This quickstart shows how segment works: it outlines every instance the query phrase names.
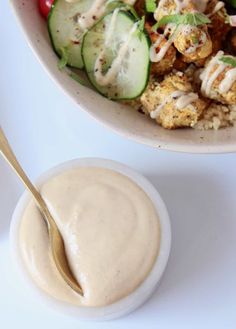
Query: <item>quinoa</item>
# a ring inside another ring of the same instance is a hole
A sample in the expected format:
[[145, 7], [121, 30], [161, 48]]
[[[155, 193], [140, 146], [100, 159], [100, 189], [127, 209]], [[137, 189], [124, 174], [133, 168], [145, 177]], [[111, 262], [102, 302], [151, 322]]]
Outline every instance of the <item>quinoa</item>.
[[213, 102], [204, 112], [202, 117], [193, 127], [194, 129], [201, 130], [207, 130], [212, 129], [217, 130], [221, 128], [231, 127], [232, 126], [236, 126], [236, 105], [224, 105], [217, 103]]

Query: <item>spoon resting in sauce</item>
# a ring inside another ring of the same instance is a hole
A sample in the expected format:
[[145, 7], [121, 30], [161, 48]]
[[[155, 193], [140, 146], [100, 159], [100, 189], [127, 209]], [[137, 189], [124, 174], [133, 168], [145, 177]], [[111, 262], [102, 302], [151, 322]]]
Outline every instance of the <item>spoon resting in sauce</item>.
[[64, 242], [55, 221], [52, 216], [44, 200], [39, 192], [31, 182], [23, 170], [16, 158], [13, 152], [1, 127], [0, 128], [0, 152], [21, 179], [28, 190], [32, 195], [47, 225], [50, 240], [50, 244], [54, 261], [57, 268], [59, 272], [65, 281], [74, 291], [83, 296], [83, 291], [81, 287], [75, 278], [69, 266], [67, 257], [65, 251]]

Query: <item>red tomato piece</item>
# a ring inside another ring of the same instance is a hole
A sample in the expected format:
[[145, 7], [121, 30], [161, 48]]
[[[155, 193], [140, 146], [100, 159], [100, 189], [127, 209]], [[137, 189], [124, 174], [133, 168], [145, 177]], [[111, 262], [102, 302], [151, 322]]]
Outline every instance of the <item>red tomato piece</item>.
[[48, 15], [53, 4], [54, 0], [39, 0], [39, 9], [41, 14], [42, 14], [46, 19]]

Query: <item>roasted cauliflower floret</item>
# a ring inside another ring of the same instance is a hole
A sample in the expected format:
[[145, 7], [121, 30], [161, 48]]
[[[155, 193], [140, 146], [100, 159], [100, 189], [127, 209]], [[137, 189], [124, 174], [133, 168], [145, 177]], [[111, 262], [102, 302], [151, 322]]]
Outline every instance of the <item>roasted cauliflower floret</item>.
[[[208, 57], [212, 52], [212, 43], [208, 30], [207, 25], [198, 26], [188, 25], [181, 25], [174, 29], [171, 37], [177, 50], [183, 55], [183, 61], [188, 63], [192, 62]], [[189, 1], [161, 0], [154, 14], [155, 19], [158, 21], [166, 15], [181, 14], [193, 13], [197, 12], [195, 4], [190, 0]]]
[[224, 104], [232, 105], [236, 104], [236, 57], [225, 55], [223, 51], [219, 51], [206, 65], [200, 76], [202, 82], [201, 87], [201, 91], [202, 95], [211, 99], [215, 100]]
[[176, 74], [171, 73], [160, 83], [150, 85], [141, 97], [141, 103], [143, 104], [144, 108], [150, 115], [154, 119], [165, 128], [172, 129], [183, 127], [191, 127], [196, 124], [203, 111], [207, 107], [207, 102], [204, 100], [199, 98], [198, 94], [193, 92], [193, 88], [186, 75], [181, 72], [174, 73]]
[[170, 15], [172, 15], [178, 13], [183, 14], [181, 13], [186, 13], [196, 11], [196, 7], [192, 1], [191, 0], [187, 1], [182, 1], [182, 3], [181, 5], [181, 1], [169, 0], [160, 0], [158, 4], [157, 8], [154, 14], [154, 18], [158, 21], [165, 16]]
[[[176, 50], [173, 45], [170, 45], [167, 50], [165, 54], [161, 60], [157, 62], [153, 62], [154, 59], [153, 59], [151, 55], [151, 72], [152, 74], [163, 75], [168, 73], [172, 70], [174, 62], [175, 62], [176, 58]], [[157, 33], [158, 32], [153, 32], [150, 24], [146, 23], [145, 28], [149, 35], [152, 43], [151, 54], [154, 52], [154, 56], [153, 57], [161, 51], [168, 41], [165, 37]], [[156, 41], [159, 40], [160, 42], [159, 41], [156, 47], [155, 45]]]
[[183, 56], [183, 61], [188, 62], [186, 63], [194, 62], [198, 60], [203, 59], [209, 56], [212, 52], [212, 42], [210, 37], [208, 33], [207, 26], [203, 25], [202, 27], [199, 27], [188, 25], [179, 28], [174, 39], [174, 44], [177, 49]]
[[227, 12], [224, 5], [225, 4], [221, 1], [215, 0], [209, 0], [207, 6], [205, 13], [205, 14], [209, 16], [211, 22], [209, 25], [209, 33], [212, 40], [213, 47], [212, 52], [212, 54], [216, 54], [222, 47], [224, 41], [228, 32], [230, 31], [231, 27], [227, 21]]

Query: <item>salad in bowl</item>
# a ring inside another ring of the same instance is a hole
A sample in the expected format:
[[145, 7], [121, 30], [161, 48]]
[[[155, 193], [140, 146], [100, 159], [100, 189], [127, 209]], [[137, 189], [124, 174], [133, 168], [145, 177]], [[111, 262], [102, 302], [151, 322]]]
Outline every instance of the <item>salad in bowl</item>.
[[[40, 11], [47, 19], [49, 33], [52, 47], [59, 58], [58, 67], [61, 71], [66, 66], [70, 68], [70, 76], [82, 84], [94, 89], [108, 99], [128, 105], [145, 114], [163, 128], [172, 129], [188, 127], [203, 130], [224, 128], [235, 125], [236, 119], [236, 46], [235, 17], [226, 7], [225, 2], [216, 0], [162, 0], [158, 1], [152, 0], [39, 0]], [[81, 78], [81, 70], [85, 72], [85, 76]]]

